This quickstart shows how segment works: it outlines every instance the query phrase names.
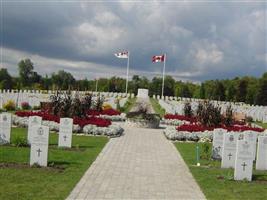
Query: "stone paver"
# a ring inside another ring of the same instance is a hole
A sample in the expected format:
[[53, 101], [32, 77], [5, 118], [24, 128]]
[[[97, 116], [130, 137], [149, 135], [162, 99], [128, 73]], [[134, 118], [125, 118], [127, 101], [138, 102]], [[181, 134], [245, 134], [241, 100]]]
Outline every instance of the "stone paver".
[[125, 135], [118, 138], [112, 138], [99, 155], [96, 160], [86, 172], [80, 181], [73, 190], [67, 199], [156, 199], [205, 199], [205, 197], [186, 166], [179, 153], [171, 142], [165, 138], [160, 129], [153, 129], [131, 128], [125, 127]]

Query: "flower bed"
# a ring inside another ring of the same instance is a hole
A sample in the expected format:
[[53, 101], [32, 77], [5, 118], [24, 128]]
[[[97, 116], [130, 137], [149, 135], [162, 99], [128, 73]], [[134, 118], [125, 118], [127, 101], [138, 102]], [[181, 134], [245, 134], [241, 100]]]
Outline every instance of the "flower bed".
[[[166, 114], [161, 122], [164, 124], [177, 126], [185, 123], [187, 124], [189, 123], [193, 124], [191, 123], [197, 123], [198, 121], [199, 120], [195, 117], [188, 117], [183, 115], [171, 114]], [[245, 122], [241, 121], [233, 121], [233, 125], [238, 125], [242, 126], [246, 124]]]
[[197, 119], [194, 117], [189, 117], [182, 115], [176, 115], [170, 114], [166, 114], [164, 117], [164, 119], [174, 120], [187, 121], [192, 122], [190, 123], [197, 122]]
[[[101, 127], [109, 127], [107, 126], [111, 125], [111, 121], [107, 119], [103, 119], [99, 117], [92, 116], [90, 117], [83, 118], [75, 117], [73, 119], [73, 123], [80, 126], [80, 127], [84, 127], [84, 126], [89, 124], [94, 125]], [[20, 117], [41, 116], [43, 120], [48, 121], [52, 121], [58, 123], [60, 122], [60, 117], [43, 112], [39, 111], [40, 112], [35, 112], [29, 111], [31, 112], [21, 111], [17, 111], [15, 114]]]
[[[195, 131], [190, 132], [187, 130], [183, 130], [177, 131], [177, 129], [173, 126], [169, 126], [171, 127], [167, 127], [164, 131], [164, 133], [167, 139], [171, 140], [186, 141], [205, 142], [211, 142], [213, 138], [213, 135], [214, 129], [212, 130], [206, 130], [202, 131], [203, 130], [199, 129], [200, 131], [196, 131], [196, 129], [194, 129]], [[243, 129], [243, 131], [234, 131], [234, 129], [230, 130], [229, 128], [228, 131], [231, 131], [236, 133], [237, 134], [238, 134], [244, 131], [249, 131]], [[254, 130], [248, 130], [257, 132], [258, 136], [263, 135], [265, 134], [262, 132], [258, 132]]]
[[163, 119], [159, 122], [162, 124], [174, 126], [180, 126], [180, 125], [189, 123], [191, 122], [178, 120], [176, 119]]
[[109, 109], [104, 110], [100, 111], [92, 110], [87, 111], [87, 115], [92, 116], [96, 116], [101, 118], [110, 120], [111, 121], [125, 121], [126, 117], [125, 118], [125, 114], [111, 108]]
[[87, 111], [87, 115], [94, 116], [105, 115], [112, 116], [119, 115], [122, 113], [118, 111], [111, 108], [110, 109], [102, 110], [103, 111], [91, 110]]
[[[97, 126], [92, 124], [87, 124], [82, 127], [80, 125], [76, 124], [74, 124], [73, 127], [73, 132], [78, 133], [82, 133], [96, 135], [105, 135], [110, 137], [110, 136], [114, 137], [115, 136], [120, 136], [123, 132], [124, 130], [118, 125], [110, 125], [105, 127], [101, 126]], [[14, 115], [12, 118], [14, 126], [15, 125], [21, 127], [27, 127], [28, 125], [28, 119], [30, 119], [26, 116], [22, 117]], [[59, 123], [54, 121], [42, 120], [42, 125], [48, 126], [51, 131], [55, 131], [58, 132], [59, 130]], [[74, 119], [77, 120], [81, 120], [79, 119]]]
[[252, 131], [258, 132], [262, 132], [265, 130], [261, 128], [257, 128], [246, 126], [242, 126], [238, 125], [228, 126], [228, 127], [223, 125], [216, 127], [207, 127], [197, 124], [184, 124], [179, 126], [175, 129], [178, 131], [196, 132], [212, 131], [216, 128], [221, 128], [225, 129], [229, 132], [231, 131], [235, 132]]

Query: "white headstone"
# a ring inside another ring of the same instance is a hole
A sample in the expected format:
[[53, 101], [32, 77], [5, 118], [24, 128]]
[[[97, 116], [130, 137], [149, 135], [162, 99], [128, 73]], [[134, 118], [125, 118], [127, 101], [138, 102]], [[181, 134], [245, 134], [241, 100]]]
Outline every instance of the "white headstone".
[[259, 170], [267, 170], [267, 136], [259, 136], [258, 139], [257, 157], [256, 164], [256, 169]]
[[45, 126], [34, 126], [32, 129], [32, 139], [31, 144], [30, 161], [30, 165], [39, 164], [37, 165], [43, 166], [47, 166], [48, 151], [49, 133], [49, 127]]
[[12, 122], [11, 118], [11, 114], [9, 113], [3, 113], [1, 114], [0, 115], [0, 144], [3, 144], [10, 143], [11, 126], [11, 122]]
[[69, 118], [61, 118], [60, 121], [59, 137], [59, 141], [58, 146], [61, 147], [70, 147], [71, 149], [72, 143], [72, 133], [73, 123], [73, 119]]
[[212, 158], [216, 160], [220, 160], [222, 159], [222, 155], [223, 141], [224, 133], [227, 131], [224, 129], [214, 129], [213, 134], [212, 152]]
[[233, 132], [228, 132], [230, 133], [224, 133], [223, 144], [222, 158], [221, 167], [224, 168], [234, 168], [235, 164], [236, 149], [236, 145], [238, 137], [238, 134], [237, 134]]
[[28, 126], [28, 133], [27, 138], [28, 144], [31, 144], [31, 141], [33, 132], [33, 128], [36, 126], [41, 126], [42, 120], [42, 118], [38, 116], [31, 116], [29, 117]]
[[252, 177], [253, 159], [253, 144], [250, 142], [246, 140], [238, 140], [237, 143], [237, 148], [235, 164], [234, 177], [235, 180], [246, 180], [251, 181]]
[[253, 145], [253, 160], [257, 159], [256, 158], [256, 154], [257, 138], [257, 133], [253, 131], [245, 131], [244, 134], [245, 132], [244, 137], [244, 139], [249, 142]]
[[140, 98], [149, 98], [148, 93], [148, 89], [138, 89], [138, 92], [137, 97]]

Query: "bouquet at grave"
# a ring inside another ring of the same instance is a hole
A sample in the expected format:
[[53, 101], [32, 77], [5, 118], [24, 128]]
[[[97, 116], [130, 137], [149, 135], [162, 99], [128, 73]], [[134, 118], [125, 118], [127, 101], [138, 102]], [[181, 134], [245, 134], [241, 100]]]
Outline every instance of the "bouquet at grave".
[[15, 110], [16, 107], [14, 101], [10, 100], [8, 100], [3, 106], [4, 109], [8, 111], [12, 111]]
[[24, 110], [29, 110], [31, 107], [28, 102], [22, 102], [21, 104], [21, 108]]

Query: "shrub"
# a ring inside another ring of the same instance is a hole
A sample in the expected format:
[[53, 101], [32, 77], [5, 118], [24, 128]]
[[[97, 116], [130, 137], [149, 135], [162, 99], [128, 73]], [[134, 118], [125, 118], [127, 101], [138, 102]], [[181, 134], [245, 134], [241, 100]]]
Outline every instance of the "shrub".
[[86, 113], [86, 111], [90, 110], [92, 107], [92, 98], [93, 98], [92, 94], [88, 93], [89, 94], [85, 94], [87, 95], [81, 100], [82, 108], [83, 115], [87, 114]]
[[27, 139], [23, 137], [16, 136], [13, 141], [13, 144], [17, 147], [27, 147], [28, 146]]
[[208, 143], [204, 143], [202, 146], [201, 157], [203, 159], [208, 159], [206, 160], [210, 159], [211, 151], [211, 149]]
[[252, 123], [253, 122], [253, 118], [251, 116], [247, 116], [245, 119], [246, 122], [248, 123]]
[[84, 115], [81, 101], [78, 95], [75, 95], [74, 100], [73, 98], [72, 103], [68, 109], [70, 108], [69, 114], [71, 115], [69, 116], [73, 116], [82, 117]]
[[94, 109], [98, 111], [102, 111], [102, 107], [104, 102], [104, 97], [99, 95], [95, 101], [94, 104]]
[[22, 102], [21, 105], [22, 110], [29, 110], [31, 107], [28, 102]]
[[61, 108], [62, 104], [62, 102], [60, 101], [62, 101], [60, 93], [57, 91], [55, 95], [52, 95], [50, 96], [51, 104], [50, 106], [52, 114], [55, 115], [59, 115], [60, 113]]
[[72, 105], [72, 97], [70, 92], [68, 92], [63, 94], [62, 93], [60, 100], [60, 106], [58, 115], [62, 117], [71, 117], [70, 109]]
[[193, 115], [192, 107], [191, 106], [190, 102], [186, 102], [184, 106], [184, 112], [185, 116], [190, 117], [194, 116]]
[[[220, 125], [222, 121], [221, 110], [222, 109], [218, 106], [214, 106], [211, 102], [207, 101], [203, 102], [200, 102], [198, 106], [197, 113], [198, 120], [200, 121], [202, 125], [209, 127], [216, 127]], [[203, 105], [200, 105], [201, 104]]]
[[6, 102], [3, 106], [4, 109], [8, 111], [12, 111], [15, 110], [16, 107], [14, 101], [10, 100]]
[[226, 126], [230, 126], [233, 125], [234, 120], [233, 119], [233, 110], [230, 104], [228, 107], [227, 105], [225, 116], [224, 123]]

